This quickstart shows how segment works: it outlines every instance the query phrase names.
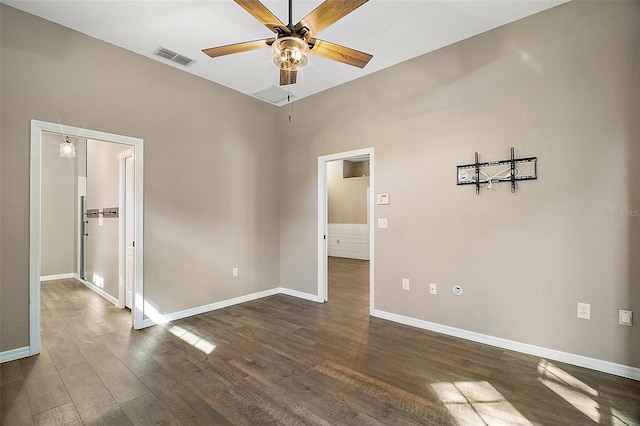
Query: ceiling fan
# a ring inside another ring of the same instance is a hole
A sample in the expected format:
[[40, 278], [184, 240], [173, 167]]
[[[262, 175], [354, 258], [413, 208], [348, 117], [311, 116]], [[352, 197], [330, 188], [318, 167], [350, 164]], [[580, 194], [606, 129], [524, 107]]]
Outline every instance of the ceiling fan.
[[287, 26], [282, 22], [258, 0], [233, 0], [273, 32], [277, 35], [269, 38], [204, 49], [202, 51], [212, 58], [237, 53], [264, 48], [272, 46], [272, 59], [275, 65], [280, 68], [280, 86], [295, 84], [297, 79], [297, 71], [308, 64], [308, 54], [310, 53], [364, 69], [372, 55], [350, 48], [315, 38], [315, 35], [368, 1], [369, 0], [326, 0], [296, 24], [292, 25], [292, 0], [289, 0], [289, 22]]

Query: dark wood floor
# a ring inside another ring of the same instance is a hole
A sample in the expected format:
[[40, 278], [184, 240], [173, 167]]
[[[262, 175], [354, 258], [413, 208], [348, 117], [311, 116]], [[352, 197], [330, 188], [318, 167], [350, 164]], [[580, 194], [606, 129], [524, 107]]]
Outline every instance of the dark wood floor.
[[235, 424], [400, 425], [537, 424], [550, 425], [640, 425], [640, 382], [626, 379], [445, 336], [368, 317], [368, 262], [331, 258], [329, 300], [327, 304], [317, 304], [282, 295], [274, 296], [139, 331], [131, 330], [128, 311], [120, 311], [73, 279], [42, 283], [42, 354], [1, 365], [1, 420], [6, 425], [46, 424], [50, 425], [93, 424], [117, 425], [177, 424], [194, 425]]

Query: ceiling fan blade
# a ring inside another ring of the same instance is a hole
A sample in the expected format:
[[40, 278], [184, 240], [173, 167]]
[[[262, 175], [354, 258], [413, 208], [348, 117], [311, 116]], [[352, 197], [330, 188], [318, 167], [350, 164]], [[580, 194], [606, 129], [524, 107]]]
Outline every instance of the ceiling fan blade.
[[202, 50], [202, 52], [213, 58], [226, 55], [264, 48], [269, 47], [275, 40], [275, 38], [269, 38], [267, 39], [257, 40], [233, 44], [224, 46], [214, 47]]
[[291, 30], [283, 23], [268, 9], [258, 0], [233, 0], [255, 18], [270, 29], [273, 32], [279, 34], [290, 34]]
[[280, 69], [280, 86], [295, 84], [297, 79], [297, 71], [293, 70], [288, 70]]
[[316, 55], [361, 68], [364, 68], [373, 56], [363, 52], [319, 39], [311, 38], [309, 43], [314, 45], [310, 52]]
[[348, 14], [369, 0], [326, 0], [294, 26], [294, 30], [299, 31], [304, 27], [308, 28], [312, 36], [318, 33]]

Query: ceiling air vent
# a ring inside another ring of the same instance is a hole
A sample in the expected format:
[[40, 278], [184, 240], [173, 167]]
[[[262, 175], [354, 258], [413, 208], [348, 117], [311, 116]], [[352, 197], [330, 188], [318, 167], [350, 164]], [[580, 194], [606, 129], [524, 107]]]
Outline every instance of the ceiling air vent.
[[295, 96], [288, 91], [281, 88], [277, 86], [271, 86], [253, 93], [252, 96], [275, 105], [277, 105], [287, 100], [288, 96], [290, 96], [290, 100], [293, 100]]
[[190, 65], [194, 60], [171, 50], [164, 47], [160, 47], [153, 53], [171, 61], [177, 63], [186, 67]]

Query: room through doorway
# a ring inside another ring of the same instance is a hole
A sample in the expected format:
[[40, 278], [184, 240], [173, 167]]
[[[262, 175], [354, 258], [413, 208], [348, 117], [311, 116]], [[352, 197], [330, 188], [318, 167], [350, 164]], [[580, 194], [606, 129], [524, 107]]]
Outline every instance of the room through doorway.
[[[132, 308], [135, 260], [135, 163], [133, 151], [129, 145], [85, 138], [67, 136], [62, 134], [45, 132], [42, 136], [41, 165], [41, 208], [44, 213], [41, 219], [41, 286], [45, 282], [62, 279], [76, 279], [119, 308]], [[61, 156], [59, 147], [73, 150], [73, 155]], [[76, 149], [68, 148], [69, 143]]]
[[[369, 174], [370, 164], [368, 155], [360, 157], [354, 157], [326, 162], [327, 200], [327, 251], [328, 283], [327, 300], [331, 300], [334, 294], [334, 290], [351, 301], [361, 301], [361, 305], [368, 307], [368, 299], [362, 299], [362, 295], [368, 295], [368, 277], [363, 272], [368, 274], [369, 264], [369, 233], [368, 220]], [[341, 292], [335, 287], [340, 285]]]
[[[143, 290], [142, 237], [143, 199], [142, 140], [128, 137], [33, 120], [31, 132], [31, 162], [30, 229], [32, 253], [30, 260], [30, 335], [29, 356], [40, 352], [41, 341], [40, 304], [41, 280], [45, 286], [48, 280], [77, 280], [110, 302], [114, 307], [123, 308], [127, 301], [131, 311], [131, 327], [143, 328]], [[62, 155], [63, 147], [67, 142], [73, 145], [73, 155]]]
[[372, 225], [373, 159], [373, 148], [359, 150], [319, 157], [319, 203], [318, 220], [319, 224], [318, 265], [318, 286], [319, 300], [327, 302], [336, 301], [352, 303], [352, 310], [367, 309], [370, 313], [373, 308], [373, 229]]

